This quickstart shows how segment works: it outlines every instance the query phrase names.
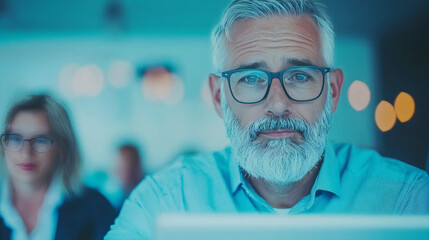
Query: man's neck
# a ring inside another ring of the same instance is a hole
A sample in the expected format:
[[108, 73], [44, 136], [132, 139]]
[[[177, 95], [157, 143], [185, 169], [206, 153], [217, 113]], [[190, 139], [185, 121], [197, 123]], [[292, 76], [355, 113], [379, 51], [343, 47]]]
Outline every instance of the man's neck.
[[269, 203], [272, 207], [277, 208], [291, 208], [301, 199], [305, 196], [309, 194], [313, 186], [317, 176], [319, 172], [320, 167], [323, 161], [323, 159], [317, 163], [315, 167], [304, 176], [304, 178], [297, 182], [288, 184], [284, 184], [268, 182], [261, 178], [254, 178], [248, 175], [247, 179], [253, 187], [257, 193]]

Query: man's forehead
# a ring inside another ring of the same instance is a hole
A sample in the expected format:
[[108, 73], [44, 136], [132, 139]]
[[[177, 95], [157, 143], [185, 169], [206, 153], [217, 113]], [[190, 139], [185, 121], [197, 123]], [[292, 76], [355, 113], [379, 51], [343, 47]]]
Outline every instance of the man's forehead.
[[[316, 66], [315, 62], [314, 64], [310, 59], [289, 58], [288, 58], [284, 57], [281, 61], [282, 65], [282, 68], [284, 68], [296, 66]], [[260, 68], [261, 69], [265, 69], [269, 67], [267, 62], [262, 60], [263, 61], [259, 61], [244, 63], [238, 66], [238, 68], [243, 69], [256, 69]]]
[[229, 41], [234, 41], [234, 39], [243, 34], [250, 34], [255, 33], [255, 30], [263, 32], [266, 34], [276, 34], [284, 32], [287, 33], [287, 32], [300, 31], [304, 35], [311, 35], [314, 31], [314, 30], [318, 29], [317, 25], [312, 17], [308, 15], [303, 15], [297, 16], [292, 15], [288, 16], [276, 16], [257, 18], [242, 19], [238, 19], [230, 28]]
[[311, 17], [305, 15], [300, 17], [292, 16], [280, 16], [258, 19], [241, 20], [234, 25], [229, 40], [226, 44], [227, 52], [227, 58], [226, 60], [227, 68], [237, 68], [243, 64], [244, 69], [250, 65], [254, 67], [264, 68], [273, 63], [272, 59], [275, 59], [276, 66], [320, 65], [322, 60], [320, 43], [319, 30]]

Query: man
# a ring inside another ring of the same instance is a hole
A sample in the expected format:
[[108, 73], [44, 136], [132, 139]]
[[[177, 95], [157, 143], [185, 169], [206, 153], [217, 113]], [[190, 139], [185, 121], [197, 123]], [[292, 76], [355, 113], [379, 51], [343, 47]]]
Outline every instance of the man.
[[131, 144], [124, 144], [119, 147], [118, 151], [117, 160], [115, 168], [115, 173], [120, 183], [122, 192], [122, 196], [119, 202], [116, 207], [119, 209], [121, 208], [124, 201], [128, 196], [131, 192], [144, 177], [144, 172], [142, 167], [140, 154], [138, 149], [135, 145]]
[[283, 214], [311, 213], [394, 214], [429, 213], [429, 176], [422, 171], [395, 160], [382, 157], [374, 151], [359, 149], [347, 144], [337, 145], [326, 140], [330, 124], [331, 114], [336, 110], [343, 81], [343, 72], [339, 69], [333, 69], [333, 32], [331, 24], [322, 6], [314, 1], [296, 0], [262, 1], [236, 0], [228, 7], [212, 35], [213, 47], [213, 62], [218, 74], [211, 74], [209, 78], [213, 101], [217, 112], [224, 120], [231, 147], [221, 152], [178, 160], [171, 166], [146, 179], [130, 196], [106, 239], [117, 239], [137, 236], [151, 238], [154, 218], [160, 213], [171, 212], [267, 212]]

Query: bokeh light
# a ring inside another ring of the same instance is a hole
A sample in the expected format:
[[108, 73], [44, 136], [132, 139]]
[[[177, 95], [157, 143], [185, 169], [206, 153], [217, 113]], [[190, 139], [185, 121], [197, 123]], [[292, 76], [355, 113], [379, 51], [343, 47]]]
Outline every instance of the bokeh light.
[[160, 101], [164, 102], [168, 104], [177, 104], [183, 98], [185, 89], [182, 81], [180, 77], [170, 72], [169, 70], [162, 66], [148, 68], [142, 78], [143, 85], [142, 83], [143, 92], [144, 96], [149, 100], [154, 101]]
[[415, 110], [415, 103], [413, 97], [409, 94], [405, 92], [400, 92], [396, 98], [394, 102], [394, 106], [396, 114], [397, 117], [399, 121], [403, 123], [408, 121], [413, 117]]
[[61, 91], [66, 97], [73, 98], [84, 96], [90, 97], [94, 97], [98, 95], [103, 90], [104, 86], [104, 78], [103, 74], [101, 70], [98, 66], [93, 64], [91, 65], [80, 66], [76, 63], [68, 64], [61, 69], [59, 76], [59, 87]]
[[185, 90], [184, 85], [180, 77], [174, 74], [170, 74], [172, 75], [172, 79], [173, 81], [171, 86], [169, 95], [168, 96], [165, 100], [166, 103], [171, 104], [176, 104], [180, 102], [184, 96], [184, 94]]
[[375, 119], [377, 127], [383, 132], [386, 132], [392, 129], [395, 124], [396, 120], [396, 116], [394, 107], [388, 102], [384, 100], [380, 102], [376, 108], [375, 113]]
[[148, 69], [143, 76], [143, 82], [142, 86], [143, 88], [143, 92], [146, 98], [150, 100], [161, 100], [166, 99], [170, 90], [173, 80], [171, 75], [166, 68], [162, 67], [153, 67]]
[[73, 81], [72, 85], [75, 92], [80, 96], [88, 96], [93, 97], [98, 95], [102, 90], [104, 86], [104, 79], [103, 74], [101, 70], [98, 66], [94, 65], [87, 65], [77, 69], [76, 73], [74, 74]]
[[127, 86], [134, 77], [135, 75], [135, 71], [133, 66], [130, 62], [123, 60], [114, 60], [110, 65], [107, 72], [107, 79], [109, 83], [113, 86], [117, 88], [123, 88]]
[[350, 86], [348, 90], [348, 99], [350, 104], [356, 111], [360, 111], [365, 109], [368, 105], [370, 101], [371, 95], [369, 88], [364, 82], [357, 80], [355, 80]]

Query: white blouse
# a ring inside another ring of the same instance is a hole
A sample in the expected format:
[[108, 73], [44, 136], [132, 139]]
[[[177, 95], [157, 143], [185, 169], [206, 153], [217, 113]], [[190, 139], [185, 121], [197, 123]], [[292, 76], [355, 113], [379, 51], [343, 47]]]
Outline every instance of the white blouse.
[[11, 229], [11, 240], [54, 240], [55, 236], [58, 216], [58, 207], [60, 207], [63, 202], [65, 194], [66, 194], [61, 180], [55, 178], [50, 185], [46, 193], [42, 204], [38, 212], [37, 223], [31, 233], [27, 234], [26, 228], [21, 217], [12, 203], [10, 183], [9, 181], [5, 181], [1, 190], [0, 203], [0, 214], [3, 218], [6, 226]]

